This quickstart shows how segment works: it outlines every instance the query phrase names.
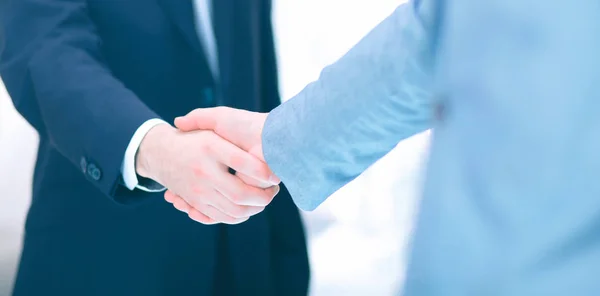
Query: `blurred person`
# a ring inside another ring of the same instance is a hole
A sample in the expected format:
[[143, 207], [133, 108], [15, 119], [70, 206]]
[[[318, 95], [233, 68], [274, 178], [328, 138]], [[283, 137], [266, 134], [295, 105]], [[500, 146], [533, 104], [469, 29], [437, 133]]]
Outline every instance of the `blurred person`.
[[[33, 185], [33, 198], [27, 219], [23, 250], [14, 290], [14, 295], [283, 295], [307, 295], [309, 271], [305, 237], [298, 211], [284, 187], [268, 208], [264, 209], [279, 189], [267, 166], [255, 157], [208, 131], [181, 133], [167, 123], [194, 108], [222, 105], [262, 112], [269, 111], [280, 103], [271, 22], [271, 1], [200, 0], [194, 1], [161, 0], [154, 2], [86, 0], [8, 0], [1, 3], [2, 49], [0, 55], [0, 73], [17, 109], [39, 133], [40, 141]], [[165, 186], [185, 197], [187, 202], [204, 209], [203, 214], [191, 217], [205, 224], [238, 224], [256, 215], [245, 224], [208, 226], [194, 222], [174, 209], [161, 198]]]
[[313, 210], [334, 192], [355, 178], [404, 139], [430, 127], [434, 127], [427, 174], [403, 295], [600, 295], [600, 241], [598, 234], [600, 215], [600, 115], [600, 89], [597, 82], [600, 75], [598, 1], [583, 1], [555, 6], [545, 1], [465, 1], [415, 0], [401, 6], [340, 59], [323, 70], [320, 77], [296, 96], [268, 114], [222, 108], [194, 111], [174, 122], [181, 130], [210, 129], [248, 151], [264, 151], [256, 157], [265, 159], [273, 171], [289, 189], [296, 204], [304, 210]]

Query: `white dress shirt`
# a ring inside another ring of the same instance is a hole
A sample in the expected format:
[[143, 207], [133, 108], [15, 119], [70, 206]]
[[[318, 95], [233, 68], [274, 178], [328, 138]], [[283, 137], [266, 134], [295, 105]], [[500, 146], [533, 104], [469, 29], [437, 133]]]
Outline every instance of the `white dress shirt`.
[[[211, 14], [212, 10], [210, 0], [194, 0], [194, 8], [196, 19], [196, 30], [204, 50], [209, 67], [216, 81], [218, 81], [219, 76], [218, 55]], [[126, 150], [122, 164], [121, 171], [124, 183], [127, 188], [131, 190], [138, 189], [150, 192], [159, 192], [165, 190], [165, 188], [154, 189], [150, 189], [140, 185], [135, 168], [136, 153], [143, 139], [150, 129], [159, 124], [169, 124], [162, 120], [157, 118], [151, 119], [143, 123], [135, 132]]]

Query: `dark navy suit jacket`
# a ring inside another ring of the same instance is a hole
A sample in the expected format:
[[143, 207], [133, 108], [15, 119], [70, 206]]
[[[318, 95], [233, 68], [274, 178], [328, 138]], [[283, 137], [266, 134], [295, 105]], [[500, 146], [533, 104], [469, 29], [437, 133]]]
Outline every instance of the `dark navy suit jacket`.
[[305, 238], [299, 215], [285, 188], [263, 213], [238, 226], [206, 226], [193, 222], [166, 203], [159, 194], [127, 190], [122, 184], [120, 169], [126, 147], [135, 130], [148, 119], [161, 118], [168, 121], [193, 109], [220, 104], [257, 111], [268, 111], [279, 104], [275, 55], [270, 17], [271, 3], [267, 0], [214, 0], [214, 26], [219, 51], [221, 82], [216, 88], [195, 31], [192, 0], [1, 0], [2, 45], [0, 59], [0, 73], [17, 109], [40, 134], [40, 143], [34, 178], [32, 203], [27, 220], [24, 247], [14, 293], [20, 295], [306, 295], [309, 275]]

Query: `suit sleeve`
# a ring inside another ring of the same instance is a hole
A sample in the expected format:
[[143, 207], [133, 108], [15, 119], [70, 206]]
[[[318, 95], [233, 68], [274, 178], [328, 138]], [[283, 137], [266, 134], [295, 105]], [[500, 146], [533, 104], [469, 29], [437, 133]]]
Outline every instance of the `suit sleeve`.
[[400, 6], [338, 61], [323, 70], [318, 80], [310, 84], [296, 96], [272, 111], [268, 117], [263, 130], [263, 150], [266, 161], [287, 187], [297, 206], [304, 210], [313, 210], [334, 192], [354, 179], [376, 161], [396, 146], [398, 142], [429, 128], [433, 117], [433, 101], [431, 92], [433, 59], [433, 39], [435, 24], [432, 20], [434, 9], [430, 4], [414, 1]]
[[17, 110], [65, 157], [92, 183], [107, 196], [121, 201], [141, 193], [122, 189], [120, 170], [126, 148], [134, 132], [146, 121], [159, 116], [140, 101], [138, 97], [113, 76], [103, 59], [100, 39], [88, 14], [86, 0], [17, 0], [5, 2], [0, 20], [2, 32], [3, 46], [0, 57], [0, 73]]

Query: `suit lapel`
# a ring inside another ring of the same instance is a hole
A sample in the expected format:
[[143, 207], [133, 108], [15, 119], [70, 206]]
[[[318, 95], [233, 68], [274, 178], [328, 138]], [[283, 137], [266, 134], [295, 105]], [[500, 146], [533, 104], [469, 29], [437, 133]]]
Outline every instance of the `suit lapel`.
[[201, 67], [206, 73], [206, 77], [211, 80], [211, 84], [215, 82], [207, 60], [207, 56], [203, 48], [197, 32], [196, 26], [194, 6], [193, 0], [157, 0], [168, 18], [173, 24], [175, 28], [181, 35], [186, 43], [190, 46], [193, 51], [199, 55], [200, 59]]
[[183, 36], [186, 41], [196, 52], [203, 53], [202, 47], [196, 31], [194, 8], [192, 0], [158, 0], [167, 17], [171, 20], [178, 30]]

